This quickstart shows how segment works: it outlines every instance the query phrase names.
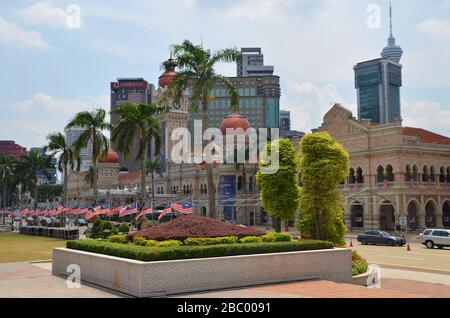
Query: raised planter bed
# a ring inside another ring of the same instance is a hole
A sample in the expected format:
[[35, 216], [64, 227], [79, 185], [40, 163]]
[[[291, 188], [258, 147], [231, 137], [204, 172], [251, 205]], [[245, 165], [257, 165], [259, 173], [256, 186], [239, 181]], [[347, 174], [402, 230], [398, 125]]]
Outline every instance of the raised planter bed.
[[341, 283], [352, 283], [352, 264], [351, 249], [336, 249], [236, 256], [168, 261], [144, 262], [105, 255], [63, 248], [55, 248], [53, 252], [52, 274], [58, 276], [67, 276], [67, 266], [74, 264], [79, 265], [81, 272], [81, 280], [87, 282], [137, 297], [152, 297], [222, 289], [261, 285], [265, 284], [317, 279], [329, 280]]
[[379, 271], [379, 267], [375, 266], [369, 265], [368, 271], [365, 273], [355, 276], [352, 277], [352, 284], [366, 287], [370, 286], [375, 285], [379, 282], [379, 275], [380, 275]]

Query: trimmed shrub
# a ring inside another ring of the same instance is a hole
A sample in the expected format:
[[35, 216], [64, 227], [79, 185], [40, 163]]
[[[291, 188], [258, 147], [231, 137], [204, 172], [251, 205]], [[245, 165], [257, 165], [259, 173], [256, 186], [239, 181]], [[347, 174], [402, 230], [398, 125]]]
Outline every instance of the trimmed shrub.
[[142, 246], [146, 246], [146, 242], [145, 238], [141, 237], [134, 237], [133, 240], [133, 244], [135, 245]]
[[145, 244], [142, 245], [142, 246], [157, 247], [159, 242], [154, 240], [145, 240]]
[[238, 241], [241, 243], [263, 243], [263, 241], [261, 237], [253, 236], [250, 236], [242, 238]]
[[129, 241], [127, 239], [127, 235], [113, 235], [108, 238], [109, 242], [114, 243], [120, 243], [125, 244]]
[[292, 235], [289, 233], [276, 233], [276, 242], [291, 242], [293, 239]]
[[98, 216], [94, 221], [93, 223], [92, 230], [91, 238], [97, 238], [101, 237], [101, 227], [102, 221]]
[[262, 242], [275, 242], [277, 237], [277, 234], [273, 232], [270, 232], [262, 236], [261, 235], [261, 239], [264, 241]]
[[212, 245], [229, 244], [233, 244], [238, 242], [238, 237], [234, 236], [230, 236], [228, 237], [208, 238], [189, 238], [184, 241], [184, 245], [191, 246], [207, 246]]
[[322, 241], [298, 241], [292, 242], [244, 244], [245, 243], [215, 245], [209, 246], [188, 246], [166, 247], [151, 247], [113, 243], [95, 240], [79, 240], [77, 241], [67, 241], [67, 248], [77, 250], [114, 256], [122, 258], [133, 259], [148, 262], [153, 261], [204, 258], [230, 256], [262, 254], [301, 251], [314, 250], [333, 249], [333, 243]]
[[119, 233], [123, 233], [125, 234], [130, 232], [130, 226], [129, 228], [128, 224], [124, 223], [121, 223], [118, 229]]
[[157, 242], [157, 247], [174, 247], [181, 246], [182, 244], [182, 242], [177, 240], [169, 240], [165, 241]]

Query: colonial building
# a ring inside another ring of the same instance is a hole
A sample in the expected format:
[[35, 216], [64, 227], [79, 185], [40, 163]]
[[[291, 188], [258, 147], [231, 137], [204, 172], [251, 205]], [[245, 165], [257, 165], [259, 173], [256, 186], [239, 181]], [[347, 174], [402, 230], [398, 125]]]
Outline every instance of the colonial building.
[[411, 230], [422, 229], [429, 227], [441, 227], [450, 228], [450, 138], [423, 129], [402, 126], [401, 118], [390, 124], [378, 124], [366, 119], [358, 120], [354, 118], [352, 112], [337, 103], [325, 116], [322, 126], [312, 131], [327, 131], [339, 141], [350, 153], [351, 168], [348, 177], [342, 185], [342, 191], [346, 198], [345, 211], [345, 222], [350, 229], [374, 229], [395, 230], [407, 220], [406, 227]]

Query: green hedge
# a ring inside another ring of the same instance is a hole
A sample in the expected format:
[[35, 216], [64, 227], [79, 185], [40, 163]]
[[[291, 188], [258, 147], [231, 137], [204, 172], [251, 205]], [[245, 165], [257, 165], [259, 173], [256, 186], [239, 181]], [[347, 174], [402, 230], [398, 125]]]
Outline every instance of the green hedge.
[[187, 246], [165, 247], [157, 247], [139, 246], [128, 244], [129, 245], [93, 240], [80, 240], [76, 241], [67, 241], [67, 248], [89, 252], [149, 262], [154, 261], [202, 258], [243, 255], [263, 254], [300, 251], [329, 249], [333, 249], [333, 244], [328, 242], [320, 241], [309, 241], [309, 240], [290, 242], [268, 243], [256, 243], [250, 244], [242, 243], [206, 246]]

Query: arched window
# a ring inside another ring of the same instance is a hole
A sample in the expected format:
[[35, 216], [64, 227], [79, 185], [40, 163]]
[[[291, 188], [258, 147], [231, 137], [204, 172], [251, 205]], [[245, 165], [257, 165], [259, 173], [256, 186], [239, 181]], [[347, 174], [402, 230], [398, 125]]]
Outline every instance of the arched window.
[[354, 184], [356, 180], [355, 177], [355, 170], [352, 168], [350, 168], [349, 177], [349, 184]]
[[206, 184], [204, 184], [204, 194], [208, 194], [208, 189]]
[[243, 187], [243, 180], [242, 176], [239, 176], [238, 179], [238, 183], [237, 185], [238, 191], [241, 191]]
[[435, 168], [436, 167], [432, 166], [430, 168], [430, 180], [433, 182], [437, 181], [436, 180]]
[[446, 180], [445, 169], [444, 167], [441, 167], [440, 170], [439, 182], [441, 183], [445, 183]]
[[382, 166], [378, 166], [377, 171], [377, 182], [380, 183], [384, 182], [385, 178], [384, 172], [384, 168]]
[[415, 164], [413, 167], [413, 180], [417, 182], [418, 180], [419, 182], [419, 175], [418, 168]]
[[251, 175], [249, 178], [249, 191], [253, 191], [253, 178]]
[[410, 165], [408, 165], [406, 166], [405, 177], [405, 181], [407, 181], [407, 182], [411, 180], [412, 176], [411, 169]]
[[450, 182], [450, 167], [447, 167], [447, 171], [446, 180], [449, 184]]
[[362, 168], [358, 167], [356, 173], [356, 180], [359, 184], [363, 184], [364, 182], [364, 177]]
[[423, 167], [423, 171], [422, 180], [424, 182], [428, 182], [429, 178], [429, 171], [427, 166], [426, 165]]
[[183, 194], [186, 194], [186, 185], [183, 185]]
[[392, 182], [395, 181], [395, 177], [393, 171], [393, 167], [390, 165], [389, 164], [386, 168], [386, 178], [388, 182]]

